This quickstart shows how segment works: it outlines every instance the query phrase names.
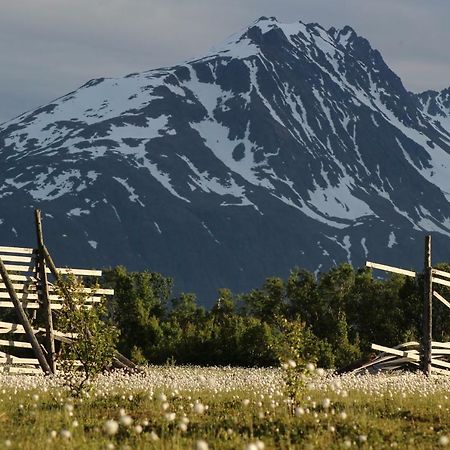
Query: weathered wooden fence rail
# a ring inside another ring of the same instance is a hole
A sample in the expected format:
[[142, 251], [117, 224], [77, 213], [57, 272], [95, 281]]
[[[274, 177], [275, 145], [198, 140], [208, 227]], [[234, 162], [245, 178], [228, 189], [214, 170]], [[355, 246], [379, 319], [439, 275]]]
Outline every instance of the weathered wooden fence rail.
[[[62, 274], [70, 274], [80, 277], [101, 277], [102, 271], [98, 270], [71, 268], [57, 268], [54, 263], [44, 243], [40, 210], [35, 210], [35, 220], [37, 240], [37, 248], [0, 246], [0, 310], [10, 309], [15, 311], [19, 319], [19, 323], [0, 321], [0, 371], [11, 373], [46, 373], [51, 374], [57, 372], [57, 365], [55, 359], [55, 341], [71, 342], [77, 336], [72, 334], [70, 336], [53, 329], [54, 312], [62, 308], [64, 300], [57, 289], [56, 284]], [[113, 295], [115, 290], [109, 289], [84, 287], [81, 292], [93, 295], [86, 298], [86, 306], [91, 307], [105, 296]], [[115, 359], [116, 366], [129, 367], [134, 365], [119, 353]], [[32, 324], [38, 312], [43, 318], [45, 327], [37, 327]], [[34, 352], [34, 357], [25, 357], [14, 352], [28, 351]], [[67, 291], [63, 295], [71, 295]]]

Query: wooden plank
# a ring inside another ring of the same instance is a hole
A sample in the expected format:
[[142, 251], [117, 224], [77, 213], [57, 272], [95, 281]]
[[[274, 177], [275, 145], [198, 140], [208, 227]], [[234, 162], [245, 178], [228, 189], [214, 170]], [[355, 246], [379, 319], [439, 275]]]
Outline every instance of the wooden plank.
[[402, 357], [411, 359], [415, 361], [419, 361], [419, 356], [417, 351], [416, 350], [408, 351], [404, 351], [379, 345], [377, 344], [371, 344], [372, 349], [395, 355]]
[[[83, 288], [81, 291], [84, 293], [93, 293], [96, 295], [114, 295], [114, 289], [107, 289], [97, 288], [99, 289], [93, 288]], [[57, 291], [56, 286], [50, 285], [50, 292], [54, 292]]]
[[404, 366], [404, 364], [413, 364], [418, 366], [419, 364], [418, 360], [413, 360], [409, 357], [400, 357], [380, 364], [380, 368], [382, 369], [386, 369], [388, 368], [392, 370], [392, 369], [397, 368]]
[[20, 331], [16, 329], [2, 328], [0, 328], [0, 334], [8, 334], [12, 333], [17, 334], [24, 334], [24, 331]]
[[1, 363], [2, 362], [4, 362], [16, 364], [33, 364], [38, 366], [39, 364], [38, 360], [35, 358], [25, 358], [19, 357], [2, 352], [0, 352]]
[[440, 374], [441, 375], [445, 375], [449, 376], [450, 375], [450, 371], [445, 369], [442, 369], [432, 366], [432, 373]]
[[431, 364], [432, 364], [443, 367], [448, 368], [450, 368], [450, 362], [444, 361], [439, 360], [434, 358], [431, 358]]
[[1, 255], [0, 253], [0, 257], [1, 257], [3, 261], [12, 262], [18, 262], [22, 263], [31, 264], [35, 258], [34, 256], [25, 256], [5, 255]]
[[[27, 309], [38, 309], [42, 306], [40, 303], [34, 302], [24, 302], [24, 306], [23, 307]], [[6, 301], [0, 301], [0, 308], [14, 308], [14, 304], [12, 302]], [[63, 307], [62, 303], [52, 303], [52, 309], [56, 310], [60, 310]], [[93, 307], [92, 303], [88, 303], [85, 307], [89, 309]]]
[[[38, 309], [40, 306], [40, 304], [35, 302], [30, 302], [32, 303], [26, 302], [24, 302], [24, 307], [28, 309]], [[0, 301], [0, 308], [13, 308], [15, 307], [13, 303], [14, 302], [6, 301]], [[59, 308], [55, 308], [57, 309], [61, 309], [61, 307]]]
[[[90, 296], [92, 297], [88, 297], [85, 299], [87, 303], [91, 303], [92, 302], [97, 303], [101, 301], [103, 297], [99, 296]], [[50, 295], [49, 297], [52, 302], [52, 306], [54, 303], [55, 302], [62, 302], [65, 300], [60, 297], [61, 296], [55, 295]]]
[[[18, 298], [23, 302], [34, 300], [38, 300], [39, 298], [38, 293], [17, 292]], [[85, 299], [88, 304], [92, 302], [96, 303], [100, 302], [103, 298], [99, 296], [92, 296]], [[49, 298], [52, 302], [52, 306], [54, 302], [61, 302], [64, 300], [60, 296], [56, 295], [50, 295]], [[8, 292], [4, 292], [0, 291], [0, 298], [6, 299], [10, 299], [10, 296]]]
[[444, 280], [439, 278], [433, 277], [432, 278], [432, 282], [438, 284], [444, 285], [446, 286], [450, 286], [450, 281], [448, 280]]
[[[61, 274], [70, 274], [78, 276], [89, 276], [98, 277], [102, 276], [102, 271], [100, 270], [81, 269], [67, 268], [57, 268], [57, 271]], [[29, 272], [34, 273], [35, 269], [34, 265], [23, 265], [5, 264], [6, 270], [14, 272]], [[50, 269], [46, 267], [46, 273], [51, 273]]]
[[438, 292], [434, 291], [433, 292], [433, 296], [443, 303], [443, 304], [449, 308], [450, 308], [450, 302], [449, 302], [441, 295]]
[[383, 346], [376, 344], [371, 344], [371, 348], [374, 350], [383, 351], [381, 352], [388, 353], [399, 356], [403, 356], [404, 351]]
[[383, 362], [388, 361], [394, 359], [398, 358], [397, 357], [393, 355], [388, 355], [384, 356], [380, 356], [375, 359], [376, 360], [371, 361], [364, 365], [359, 367], [355, 370], [355, 372], [359, 372], [363, 371], [368, 368]]
[[9, 276], [10, 280], [14, 281], [31, 282], [36, 282], [36, 280], [34, 276], [26, 275], [13, 274], [9, 274]]
[[410, 342], [403, 343], [398, 345], [392, 348], [399, 349], [401, 349], [409, 347], [415, 347], [419, 348], [420, 344], [419, 342], [415, 341], [408, 341]]
[[433, 341], [432, 343], [432, 347], [439, 348], [450, 348], [450, 342], [443, 342]]
[[22, 325], [10, 322], [0, 321], [0, 327], [7, 328], [11, 328], [15, 327], [24, 329]]
[[16, 247], [10, 247], [0, 246], [0, 253], [4, 252], [5, 253], [24, 254], [34, 254], [32, 253], [36, 250], [30, 248]]
[[432, 273], [441, 277], [446, 278], [450, 278], [450, 273], [448, 272], [436, 269], [432, 269]]
[[[0, 333], [6, 331], [13, 333], [25, 333], [24, 327], [22, 325], [13, 323], [0, 321]], [[60, 337], [75, 338], [79, 335], [76, 333], [65, 333], [55, 330], [54, 331], [55, 336]], [[45, 332], [45, 329], [41, 327], [37, 329], [33, 329], [33, 333]], [[0, 354], [1, 356], [1, 351]]]
[[444, 349], [440, 348], [442, 349], [432, 349], [432, 355], [436, 357], [447, 355], [449, 355], [450, 353], [450, 349]]
[[64, 338], [75, 339], [78, 337], [78, 333], [65, 333], [58, 331], [54, 331], [56, 339], [57, 338]]
[[[33, 282], [22, 284], [24, 283], [13, 283], [13, 286], [16, 291], [25, 291], [23, 290], [30, 291], [36, 291], [36, 284]], [[0, 282], [0, 289], [4, 290], [8, 289], [7, 288], [5, 284]], [[10, 277], [11, 279], [11, 274]]]
[[416, 361], [408, 357], [399, 357], [392, 355], [382, 356], [369, 363], [362, 367], [357, 369], [357, 372], [362, 372], [371, 368], [375, 370], [392, 370], [402, 367], [406, 363], [412, 364], [417, 366], [419, 365], [418, 360]]
[[97, 288], [99, 289], [93, 288], [84, 288], [83, 287], [82, 292], [87, 293], [93, 293], [96, 295], [114, 295], [114, 289], [107, 289]]
[[23, 342], [10, 340], [6, 340], [0, 339], [0, 346], [6, 346], [18, 348], [32, 348], [32, 345], [28, 342]]
[[10, 271], [17, 272], [31, 272], [33, 273], [35, 269], [34, 265], [21, 265], [5, 264], [5, 267], [8, 272]]
[[[69, 268], [57, 268], [56, 270], [61, 274], [69, 274], [81, 276], [91, 276], [98, 277], [102, 276], [102, 271], [100, 270], [79, 269]], [[51, 273], [50, 269], [47, 268], [47, 273]]]
[[[21, 301], [30, 300], [37, 300], [38, 298], [37, 294], [35, 293], [20, 292], [16, 292], [18, 297]], [[9, 299], [10, 298], [10, 294], [8, 292], [4, 292], [0, 291], [0, 298], [7, 299]]]
[[373, 269], [377, 269], [381, 270], [400, 274], [411, 277], [416, 277], [416, 272], [408, 270], [382, 264], [367, 261], [365, 266]]

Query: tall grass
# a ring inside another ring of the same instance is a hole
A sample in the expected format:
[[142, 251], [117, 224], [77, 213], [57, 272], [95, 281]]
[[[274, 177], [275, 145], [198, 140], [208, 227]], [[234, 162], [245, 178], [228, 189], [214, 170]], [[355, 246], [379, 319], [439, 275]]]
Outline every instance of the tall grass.
[[390, 376], [335, 377], [326, 374], [314, 375], [308, 384], [303, 399], [296, 404], [286, 396], [281, 369], [252, 369], [177, 367], [151, 367], [141, 374], [129, 375], [118, 373], [102, 376], [92, 386], [88, 393], [79, 398], [72, 398], [58, 378], [1, 376], [0, 399], [0, 448], [33, 449], [226, 449], [323, 449], [370, 448], [435, 449], [448, 444], [450, 417], [450, 381], [444, 377], [428, 380], [419, 375], [409, 374]]

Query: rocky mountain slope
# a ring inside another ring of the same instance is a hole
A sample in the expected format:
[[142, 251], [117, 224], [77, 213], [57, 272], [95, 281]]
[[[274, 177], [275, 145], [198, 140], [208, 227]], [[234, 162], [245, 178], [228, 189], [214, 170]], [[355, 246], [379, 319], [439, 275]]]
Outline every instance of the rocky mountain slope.
[[197, 292], [206, 305], [215, 299], [217, 287], [229, 287], [238, 292], [259, 285], [267, 275], [286, 275], [295, 264], [318, 272], [345, 260], [359, 266], [368, 259], [420, 268], [423, 234], [433, 232], [435, 260], [450, 260], [450, 90], [414, 94], [406, 90], [398, 76], [387, 66], [379, 52], [349, 27], [326, 30], [317, 24], [286, 24], [264, 17], [202, 58], [179, 65], [116, 78], [95, 79], [69, 94], [0, 126], [0, 245], [33, 245], [32, 208], [39, 207], [44, 211], [47, 242], [59, 264], [102, 267], [121, 264], [131, 269], [152, 269], [175, 277], [177, 289]]

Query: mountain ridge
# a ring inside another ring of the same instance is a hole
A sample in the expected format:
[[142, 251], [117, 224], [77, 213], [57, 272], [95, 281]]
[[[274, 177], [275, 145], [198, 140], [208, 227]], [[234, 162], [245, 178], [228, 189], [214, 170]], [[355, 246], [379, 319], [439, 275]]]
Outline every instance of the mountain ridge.
[[449, 90], [416, 94], [409, 92], [376, 50], [350, 27], [326, 30], [317, 24], [281, 24], [274, 18], [262, 18], [203, 57], [182, 64], [119, 77], [96, 79], [42, 107], [0, 125], [0, 166], [7, 168], [0, 175], [0, 230], [9, 243], [18, 243], [29, 227], [30, 209], [38, 205], [46, 212], [51, 242], [64, 263], [97, 265], [124, 264], [133, 269], [149, 268], [174, 276], [180, 289], [198, 292], [205, 303], [212, 303], [215, 290], [227, 286], [239, 291], [258, 285], [267, 275], [283, 275], [296, 264], [317, 272], [345, 260], [361, 265], [367, 257], [407, 265], [419, 263], [421, 245], [414, 244], [426, 231], [435, 234], [438, 257], [443, 259], [450, 235], [450, 100]]

